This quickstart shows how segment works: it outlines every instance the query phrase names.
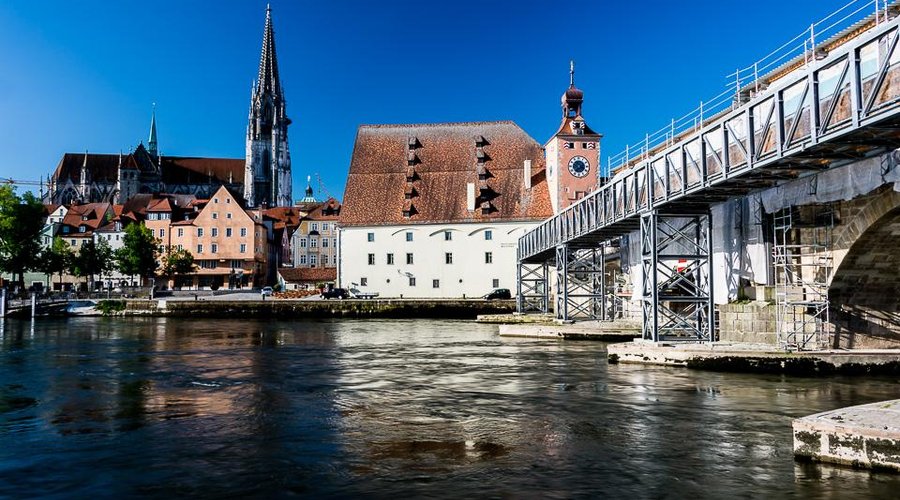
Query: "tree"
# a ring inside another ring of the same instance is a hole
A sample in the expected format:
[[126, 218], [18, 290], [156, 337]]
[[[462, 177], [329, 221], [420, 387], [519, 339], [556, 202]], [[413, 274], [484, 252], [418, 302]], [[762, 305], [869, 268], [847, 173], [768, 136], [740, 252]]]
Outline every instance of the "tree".
[[12, 186], [0, 186], [0, 270], [12, 274], [20, 287], [24, 289], [24, 272], [37, 267], [40, 250], [40, 236], [44, 225], [45, 213], [44, 206], [30, 191], [19, 197]]
[[68, 245], [62, 239], [57, 237], [53, 241], [52, 246], [42, 249], [39, 255], [38, 260], [37, 270], [48, 275], [48, 288], [50, 288], [49, 283], [49, 277], [55, 274], [59, 274], [60, 283], [61, 285], [63, 272], [69, 269], [70, 263], [73, 255]]
[[80, 277], [88, 277], [88, 289], [93, 284], [95, 275], [104, 273], [112, 269], [113, 261], [113, 251], [104, 239], [96, 242], [92, 239], [86, 241], [81, 247], [78, 253], [70, 261], [70, 268], [73, 275]]
[[165, 277], [173, 279], [177, 276], [191, 273], [195, 271], [196, 267], [194, 263], [194, 258], [192, 254], [183, 248], [170, 249], [170, 252], [165, 256], [162, 271]]
[[158, 252], [157, 248], [158, 242], [147, 227], [141, 224], [134, 223], [127, 226], [124, 231], [123, 246], [115, 252], [115, 261], [120, 272], [129, 275], [139, 275], [142, 279], [153, 277], [158, 267], [157, 256]]

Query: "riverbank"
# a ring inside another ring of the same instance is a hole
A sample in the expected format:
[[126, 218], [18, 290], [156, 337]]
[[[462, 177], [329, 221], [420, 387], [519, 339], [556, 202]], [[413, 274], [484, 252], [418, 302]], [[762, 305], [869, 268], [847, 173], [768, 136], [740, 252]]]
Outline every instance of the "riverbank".
[[747, 344], [723, 342], [707, 343], [656, 343], [640, 340], [626, 343], [608, 345], [608, 358], [610, 363], [631, 363], [676, 366], [702, 370], [755, 373], [782, 373], [794, 375], [900, 375], [900, 349], [890, 349], [798, 351], [792, 352], [784, 351], [765, 344]]
[[821, 462], [835, 463], [866, 468], [891, 470], [900, 473], [900, 399], [838, 409], [820, 413], [794, 420], [792, 424], [793, 432], [794, 453], [797, 458]]
[[474, 319], [481, 314], [496, 314], [511, 313], [515, 308], [515, 301], [488, 301], [477, 299], [418, 300], [414, 299], [346, 300], [290, 300], [269, 299], [265, 300], [219, 300], [213, 301], [195, 300], [126, 300], [122, 308], [108, 313], [117, 316], [147, 316], [223, 318], [341, 318], [429, 318]]

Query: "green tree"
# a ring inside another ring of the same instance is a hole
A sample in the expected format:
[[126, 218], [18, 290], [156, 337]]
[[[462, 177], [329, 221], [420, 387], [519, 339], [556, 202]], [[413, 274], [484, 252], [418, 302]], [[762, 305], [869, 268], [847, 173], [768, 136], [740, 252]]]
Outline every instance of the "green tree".
[[164, 257], [162, 270], [163, 276], [170, 279], [174, 279], [178, 276], [193, 273], [196, 269], [193, 254], [182, 248], [170, 249], [169, 253]]
[[50, 277], [55, 274], [59, 275], [60, 285], [62, 282], [62, 275], [69, 267], [73, 255], [68, 245], [62, 239], [57, 237], [53, 241], [52, 246], [42, 249], [39, 255], [38, 260], [37, 270], [48, 275], [48, 290], [50, 287]]
[[14, 275], [15, 281], [24, 289], [24, 273], [37, 267], [40, 250], [40, 237], [45, 218], [45, 210], [40, 200], [28, 191], [21, 197], [16, 194], [14, 188], [10, 186], [0, 186], [0, 270]]
[[78, 253], [70, 261], [70, 268], [73, 275], [80, 277], [87, 277], [89, 290], [94, 281], [94, 275], [101, 275], [109, 271], [113, 268], [113, 252], [111, 248], [104, 239], [97, 242], [91, 240], [87, 240], [81, 247]]
[[128, 275], [137, 275], [143, 279], [153, 277], [158, 267], [157, 256], [158, 252], [157, 248], [158, 242], [147, 227], [141, 224], [134, 223], [127, 226], [124, 231], [123, 246], [115, 252], [115, 259], [119, 272]]

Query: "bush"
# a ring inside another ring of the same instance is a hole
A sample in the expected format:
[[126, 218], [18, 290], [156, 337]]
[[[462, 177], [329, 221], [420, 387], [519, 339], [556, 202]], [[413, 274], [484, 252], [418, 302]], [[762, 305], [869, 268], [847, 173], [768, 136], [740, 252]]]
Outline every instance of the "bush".
[[119, 312], [123, 312], [126, 307], [126, 302], [123, 300], [102, 300], [97, 303], [96, 309], [101, 312], [105, 316], [109, 316]]

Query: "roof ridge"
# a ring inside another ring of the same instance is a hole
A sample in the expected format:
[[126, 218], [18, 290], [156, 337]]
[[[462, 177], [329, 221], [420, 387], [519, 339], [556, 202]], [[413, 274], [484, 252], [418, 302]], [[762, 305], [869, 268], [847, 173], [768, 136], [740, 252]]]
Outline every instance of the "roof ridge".
[[368, 128], [378, 129], [387, 128], [410, 128], [414, 127], [418, 128], [448, 126], [469, 126], [506, 124], [518, 126], [513, 120], [494, 120], [492, 121], [475, 121], [453, 122], [412, 123], [398, 124], [365, 124], [359, 125], [359, 129]]

